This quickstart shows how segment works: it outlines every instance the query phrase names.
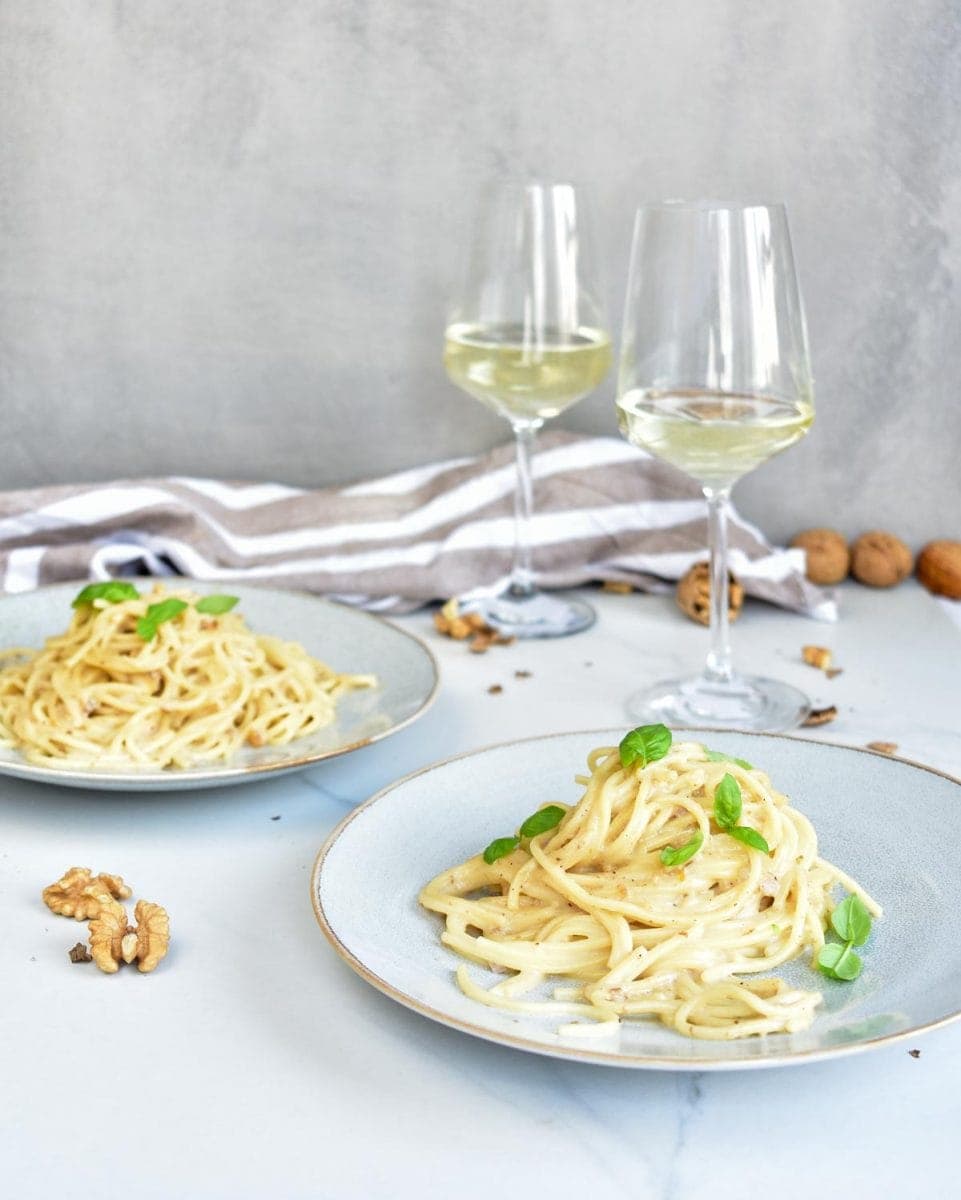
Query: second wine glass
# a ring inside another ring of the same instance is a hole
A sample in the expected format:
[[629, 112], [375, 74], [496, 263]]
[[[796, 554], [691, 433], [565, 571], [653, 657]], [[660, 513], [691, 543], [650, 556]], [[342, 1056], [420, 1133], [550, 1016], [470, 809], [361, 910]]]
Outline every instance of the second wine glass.
[[451, 382], [511, 423], [516, 443], [515, 539], [514, 562], [507, 582], [491, 594], [475, 597], [468, 606], [501, 632], [520, 637], [563, 636], [586, 628], [594, 621], [594, 610], [581, 600], [544, 593], [537, 588], [532, 564], [530, 527], [533, 507], [532, 452], [535, 434], [546, 420], [555, 417], [591, 392], [607, 374], [611, 359], [611, 343], [592, 269], [592, 254], [583, 197], [571, 184], [532, 183], [503, 186], [485, 207], [478, 221], [466, 280], [450, 314], [445, 337], [444, 363]]
[[629, 441], [682, 470], [701, 484], [708, 506], [711, 649], [701, 676], [658, 683], [627, 701], [631, 718], [680, 726], [706, 725], [760, 731], [777, 731], [799, 725], [811, 710], [807, 697], [788, 684], [770, 678], [741, 675], [733, 669], [728, 630], [727, 509], [735, 481], [803, 437], [815, 418], [805, 321], [784, 206], [703, 202], [667, 202], [640, 207], [636, 219], [629, 277], [617, 403], [621, 432]]

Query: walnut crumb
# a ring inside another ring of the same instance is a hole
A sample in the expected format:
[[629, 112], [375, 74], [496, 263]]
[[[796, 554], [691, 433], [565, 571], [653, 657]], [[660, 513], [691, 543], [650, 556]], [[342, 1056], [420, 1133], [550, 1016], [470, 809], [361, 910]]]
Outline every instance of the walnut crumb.
[[494, 684], [487, 688], [488, 694], [494, 695], [499, 694], [503, 692], [503, 686], [499, 684]]
[[807, 727], [813, 726], [817, 726], [829, 723], [837, 718], [838, 712], [837, 707], [833, 705], [824, 708], [812, 710], [802, 724]]
[[433, 616], [433, 623], [438, 632], [455, 640], [468, 642], [469, 651], [476, 654], [484, 653], [493, 645], [511, 645], [515, 639], [501, 634], [486, 622], [482, 614], [478, 612], [460, 613], [457, 598], [447, 601]]
[[921, 1049], [909, 1049], [908, 1053], [911, 1057], [915, 1059], [919, 1059], [921, 1055]]
[[71, 962], [76, 963], [93, 961], [89, 953], [86, 946], [82, 943], [78, 941], [73, 948], [68, 951]]
[[803, 661], [808, 664], [819, 669], [827, 671], [832, 666], [832, 654], [831, 650], [822, 646], [810, 645], [803, 645], [802, 652]]
[[895, 753], [899, 747], [897, 743], [882, 741], [873, 741], [866, 744], [866, 747], [877, 752], [890, 755]]
[[532, 677], [532, 672], [528, 670], [515, 670], [514, 674], [515, 678], [520, 679], [524, 679]]
[[835, 667], [830, 667], [825, 669], [825, 674], [827, 678], [832, 679], [843, 673], [843, 668]]

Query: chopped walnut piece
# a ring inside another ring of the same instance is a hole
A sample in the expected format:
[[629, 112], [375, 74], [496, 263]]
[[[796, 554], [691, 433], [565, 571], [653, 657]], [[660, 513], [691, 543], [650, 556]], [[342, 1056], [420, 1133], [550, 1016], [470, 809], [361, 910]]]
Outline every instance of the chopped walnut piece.
[[503, 686], [499, 684], [495, 684], [490, 686], [487, 690], [489, 694], [495, 695], [503, 692]]
[[515, 678], [520, 679], [524, 679], [532, 677], [532, 672], [528, 670], [521, 670], [523, 669], [514, 671]]
[[824, 672], [828, 679], [832, 679], [843, 673], [843, 668], [835, 667], [827, 667]]
[[127, 918], [125, 909], [115, 900], [108, 905], [104, 905], [101, 910], [90, 922], [88, 936], [93, 959], [99, 968], [106, 973], [114, 973], [118, 970], [121, 959], [121, 943], [124, 935], [127, 931]]
[[482, 614], [478, 612], [461, 613], [456, 598], [446, 602], [441, 609], [434, 613], [433, 622], [438, 632], [455, 640], [465, 641], [469, 639], [468, 648], [472, 653], [484, 653], [493, 645], [510, 645], [515, 639], [501, 634], [487, 623]]
[[87, 867], [72, 867], [55, 883], [43, 889], [42, 896], [45, 904], [55, 913], [80, 920], [86, 920], [97, 915], [102, 907], [102, 898], [127, 899], [132, 893], [120, 876], [101, 874], [95, 877]]
[[825, 647], [813, 645], [804, 645], [802, 648], [802, 656], [805, 663], [812, 666], [825, 671], [831, 667], [832, 663], [832, 654], [831, 650]]
[[160, 905], [141, 900], [136, 905], [135, 914], [136, 926], [128, 925], [126, 911], [115, 901], [90, 922], [89, 938], [93, 959], [105, 973], [115, 973], [122, 962], [137, 962], [139, 971], [146, 973], [152, 971], [166, 954], [169, 946], [169, 920], [165, 910]]
[[[150, 973], [166, 954], [169, 947], [169, 918], [163, 906], [140, 899], [135, 907], [136, 929], [136, 956], [139, 972]], [[133, 961], [125, 956], [125, 961]]]
[[866, 747], [877, 752], [890, 755], [895, 753], [899, 747], [897, 743], [882, 741], [873, 741], [866, 744]]
[[837, 707], [832, 705], [824, 708], [812, 710], [802, 724], [805, 726], [817, 726], [828, 723], [836, 719], [838, 712]]
[[86, 946], [82, 942], [78, 942], [68, 952], [71, 962], [76, 963], [93, 961], [89, 953]]

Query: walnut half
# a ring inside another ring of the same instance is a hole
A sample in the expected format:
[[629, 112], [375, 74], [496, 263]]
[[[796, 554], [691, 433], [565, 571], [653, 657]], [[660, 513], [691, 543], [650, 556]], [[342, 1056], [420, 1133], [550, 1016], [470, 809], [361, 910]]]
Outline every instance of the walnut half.
[[55, 883], [43, 889], [42, 896], [45, 904], [55, 913], [80, 920], [86, 920], [97, 915], [102, 909], [102, 896], [108, 899], [125, 899], [131, 896], [131, 889], [125, 885], [122, 877], [102, 873], [94, 877], [88, 868], [72, 867]]
[[135, 912], [136, 926], [128, 925], [126, 911], [115, 901], [90, 922], [89, 937], [92, 956], [100, 969], [107, 973], [116, 973], [122, 961], [129, 964], [137, 961], [139, 972], [146, 973], [152, 971], [166, 954], [169, 946], [169, 920], [166, 912], [160, 905], [142, 900], [137, 902]]
[[[692, 566], [678, 582], [676, 597], [679, 607], [692, 619], [706, 625], [710, 623], [710, 565], [706, 562], [700, 562]], [[743, 602], [743, 588], [730, 572], [728, 578], [728, 612], [729, 620], [733, 621], [740, 612]]]

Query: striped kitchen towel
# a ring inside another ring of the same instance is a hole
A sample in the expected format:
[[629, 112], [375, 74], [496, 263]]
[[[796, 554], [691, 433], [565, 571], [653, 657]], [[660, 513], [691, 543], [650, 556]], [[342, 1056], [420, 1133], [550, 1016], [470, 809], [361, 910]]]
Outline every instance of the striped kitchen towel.
[[[249, 483], [173, 477], [42, 488], [0, 494], [0, 566], [3, 591], [18, 592], [57, 581], [139, 574], [187, 576], [201, 580], [260, 582], [319, 593], [380, 611], [403, 612], [428, 602], [499, 587], [509, 572], [514, 537], [513, 504], [515, 477], [512, 446], [506, 445], [480, 457], [440, 462], [353, 486], [308, 490], [272, 483]], [[544, 435], [534, 456], [535, 510], [532, 527], [535, 569], [541, 586], [557, 588], [608, 580], [625, 581], [645, 590], [663, 589], [706, 555], [706, 506], [696, 483], [619, 439], [554, 432]], [[836, 616], [834, 600], [804, 579], [802, 551], [773, 549], [758, 530], [733, 513], [730, 534], [732, 568], [750, 595], [827, 620]]]

